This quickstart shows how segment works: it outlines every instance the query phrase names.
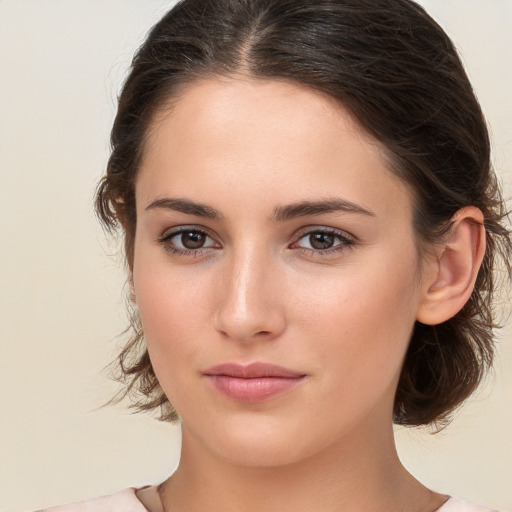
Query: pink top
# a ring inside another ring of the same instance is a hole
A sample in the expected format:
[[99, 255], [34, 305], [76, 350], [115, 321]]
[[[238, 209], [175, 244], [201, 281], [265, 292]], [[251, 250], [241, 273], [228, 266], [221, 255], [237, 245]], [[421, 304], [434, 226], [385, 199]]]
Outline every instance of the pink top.
[[[57, 506], [35, 512], [164, 512], [164, 510], [156, 486], [147, 486], [139, 489], [134, 488], [130, 488], [105, 496], [70, 504]], [[457, 498], [451, 497], [435, 512], [499, 512], [499, 511], [480, 506]]]

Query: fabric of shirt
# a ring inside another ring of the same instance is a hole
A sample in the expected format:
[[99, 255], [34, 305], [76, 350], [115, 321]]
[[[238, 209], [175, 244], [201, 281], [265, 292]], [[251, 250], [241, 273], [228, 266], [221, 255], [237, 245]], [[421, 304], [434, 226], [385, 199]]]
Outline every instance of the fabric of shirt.
[[[137, 489], [133, 488], [125, 489], [109, 495], [74, 503], [47, 508], [35, 512], [164, 512], [164, 510], [156, 486], [148, 486]], [[450, 497], [436, 512], [499, 512], [499, 511], [478, 505], [455, 497]]]

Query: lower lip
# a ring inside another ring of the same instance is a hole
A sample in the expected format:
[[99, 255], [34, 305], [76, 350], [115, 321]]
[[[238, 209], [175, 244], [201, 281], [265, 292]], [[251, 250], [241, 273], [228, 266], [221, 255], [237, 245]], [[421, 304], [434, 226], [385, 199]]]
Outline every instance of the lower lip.
[[215, 389], [224, 395], [237, 401], [250, 403], [261, 402], [291, 390], [304, 380], [304, 376], [290, 378], [288, 377], [266, 377], [244, 378], [222, 375], [207, 375], [208, 379]]

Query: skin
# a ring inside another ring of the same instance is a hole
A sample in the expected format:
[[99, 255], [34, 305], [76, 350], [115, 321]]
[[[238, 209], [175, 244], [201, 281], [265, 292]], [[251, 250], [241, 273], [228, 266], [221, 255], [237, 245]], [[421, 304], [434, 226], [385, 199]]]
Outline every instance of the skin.
[[[432, 293], [438, 297], [452, 277], [445, 271], [443, 286], [434, 285], [443, 261], [438, 252], [420, 262], [412, 224], [412, 192], [388, 169], [385, 149], [368, 135], [345, 110], [328, 97], [292, 83], [235, 77], [206, 79], [185, 88], [170, 112], [155, 119], [136, 184], [137, 222], [132, 283], [153, 367], [164, 391], [182, 418], [183, 446], [179, 468], [160, 490], [165, 508], [174, 512], [215, 510], [232, 511], [434, 511], [448, 498], [426, 489], [404, 470], [397, 456], [392, 433], [393, 397], [413, 325], [421, 315], [433, 314]], [[203, 375], [208, 368], [226, 362], [245, 364], [257, 361], [270, 362], [299, 372], [306, 376], [294, 389], [259, 403], [243, 403], [221, 395]], [[327, 211], [283, 219], [276, 218], [276, 209], [309, 201], [315, 202], [338, 199], [356, 206], [349, 211]], [[179, 210], [165, 198], [199, 203], [217, 211], [217, 219]], [[185, 252], [179, 229], [206, 232], [203, 247]], [[312, 247], [310, 233], [332, 232], [330, 253]], [[477, 236], [461, 221], [463, 240]]]

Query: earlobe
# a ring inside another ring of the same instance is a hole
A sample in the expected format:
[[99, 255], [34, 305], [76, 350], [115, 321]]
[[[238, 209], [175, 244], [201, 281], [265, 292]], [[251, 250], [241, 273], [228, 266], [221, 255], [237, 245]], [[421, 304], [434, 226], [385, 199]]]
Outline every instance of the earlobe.
[[439, 324], [453, 317], [464, 305], [470, 297], [485, 253], [486, 239], [482, 213], [477, 207], [467, 207], [458, 211], [452, 218], [452, 226], [444, 241], [436, 250], [437, 259], [429, 264], [434, 265], [434, 271], [430, 273], [430, 280], [425, 285], [425, 292], [418, 309], [417, 320], [422, 323], [430, 325]]

